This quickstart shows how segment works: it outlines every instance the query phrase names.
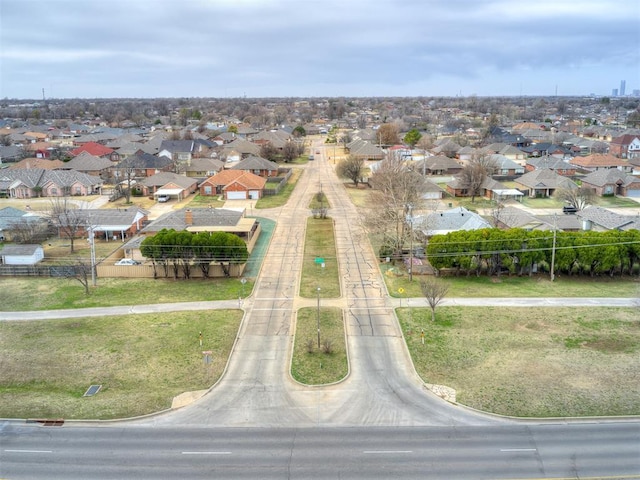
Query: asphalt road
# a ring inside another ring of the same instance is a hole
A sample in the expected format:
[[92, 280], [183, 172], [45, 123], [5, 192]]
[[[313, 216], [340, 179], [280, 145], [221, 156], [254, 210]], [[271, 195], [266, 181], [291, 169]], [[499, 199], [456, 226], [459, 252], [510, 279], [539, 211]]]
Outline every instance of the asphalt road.
[[640, 460], [638, 453], [639, 429], [635, 424], [581, 424], [572, 426], [560, 425], [469, 427], [361, 428], [325, 428], [213, 429], [206, 427], [165, 427], [151, 428], [127, 426], [89, 428], [75, 427], [34, 429], [17, 426], [1, 425], [0, 477], [10, 479], [112, 479], [117, 478], [156, 479], [324, 479], [333, 478], [348, 479], [431, 478], [436, 479], [639, 478]]
[[[447, 403], [427, 390], [412, 365], [393, 310], [402, 300], [390, 300], [355, 208], [324, 157], [316, 155], [297, 185], [289, 204], [277, 212], [277, 226], [250, 300], [244, 303], [245, 316], [225, 375], [209, 393], [185, 408], [125, 422], [40, 427], [5, 421], [0, 432], [0, 478], [16, 478], [314, 478], [573, 478], [640, 475], [640, 422], [596, 420], [575, 421], [523, 421], [492, 416]], [[309, 200], [321, 187], [332, 206], [343, 297], [331, 301], [344, 309], [351, 372], [345, 381], [328, 387], [309, 387], [293, 382], [288, 372], [297, 309], [306, 302], [297, 297]], [[48, 318], [52, 315], [127, 313], [173, 309], [238, 307], [234, 301], [123, 307], [76, 312], [0, 313], [0, 319]], [[457, 304], [550, 305], [557, 302], [566, 306], [568, 299], [447, 299]], [[623, 305], [634, 304], [631, 299], [602, 299], [607, 304]], [[411, 305], [420, 306], [424, 299], [411, 299]], [[585, 305], [585, 299], [576, 299], [576, 305]]]

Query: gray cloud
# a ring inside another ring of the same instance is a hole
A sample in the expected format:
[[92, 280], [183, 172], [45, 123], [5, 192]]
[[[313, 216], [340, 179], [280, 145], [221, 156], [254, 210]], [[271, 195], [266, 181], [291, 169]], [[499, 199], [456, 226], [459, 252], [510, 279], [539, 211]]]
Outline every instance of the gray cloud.
[[449, 0], [304, 1], [282, 0], [133, 0], [1, 0], [0, 5], [0, 97], [36, 98], [43, 87], [59, 97], [180, 96], [399, 95], [455, 95], [460, 91], [482, 95], [549, 94], [559, 82], [563, 94], [608, 93], [625, 77], [629, 89], [640, 88], [640, 40], [637, 27], [640, 5], [606, 0], [581, 1]]

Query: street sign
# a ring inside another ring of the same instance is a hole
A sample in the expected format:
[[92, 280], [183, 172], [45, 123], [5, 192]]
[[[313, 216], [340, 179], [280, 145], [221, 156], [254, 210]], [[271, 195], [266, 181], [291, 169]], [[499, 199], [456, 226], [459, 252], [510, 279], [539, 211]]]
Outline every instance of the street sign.
[[325, 263], [325, 259], [321, 257], [316, 257], [315, 259], [315, 263], [318, 264], [323, 264]]

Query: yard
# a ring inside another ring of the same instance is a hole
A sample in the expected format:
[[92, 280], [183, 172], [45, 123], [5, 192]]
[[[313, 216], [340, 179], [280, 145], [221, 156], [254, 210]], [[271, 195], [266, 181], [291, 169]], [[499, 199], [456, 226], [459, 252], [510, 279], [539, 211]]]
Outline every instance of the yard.
[[[640, 322], [637, 309], [625, 308], [474, 308], [442, 307], [437, 310], [436, 322], [430, 321], [430, 310], [401, 308], [398, 313], [403, 332], [416, 369], [425, 382], [449, 386], [457, 391], [457, 402], [477, 409], [510, 416], [537, 417], [640, 415]], [[425, 341], [422, 345], [421, 332], [423, 328]]]
[[[174, 397], [184, 392], [208, 389], [222, 374], [235, 339], [242, 315], [240, 310], [219, 310], [93, 318], [84, 318], [27, 322], [0, 322], [0, 348], [3, 352], [0, 379], [0, 418], [36, 418], [105, 419], [122, 418], [151, 413], [169, 408]], [[82, 396], [90, 385], [102, 385], [101, 390], [93, 397]], [[203, 350], [212, 352], [209, 363], [204, 363]], [[203, 337], [202, 347], [199, 342], [200, 331]]]

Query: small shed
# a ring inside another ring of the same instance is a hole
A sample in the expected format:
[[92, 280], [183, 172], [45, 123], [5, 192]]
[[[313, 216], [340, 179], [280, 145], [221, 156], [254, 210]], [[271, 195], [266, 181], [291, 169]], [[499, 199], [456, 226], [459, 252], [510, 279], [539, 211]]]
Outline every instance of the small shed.
[[19, 244], [6, 245], [0, 252], [2, 263], [8, 265], [34, 265], [44, 259], [44, 251], [41, 245], [31, 244], [17, 245]]

